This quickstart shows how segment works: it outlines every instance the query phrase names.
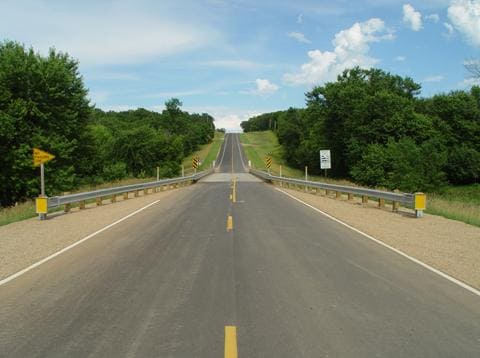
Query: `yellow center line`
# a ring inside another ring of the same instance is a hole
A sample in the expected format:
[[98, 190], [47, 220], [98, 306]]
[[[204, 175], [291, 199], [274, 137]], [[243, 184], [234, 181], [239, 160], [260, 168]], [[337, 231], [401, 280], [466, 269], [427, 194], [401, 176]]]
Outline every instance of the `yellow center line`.
[[238, 356], [237, 347], [236, 326], [225, 326], [225, 343], [224, 358], [237, 358]]
[[234, 178], [233, 181], [232, 196], [232, 202], [235, 203], [236, 201], [236, 178]]
[[230, 214], [227, 219], [227, 231], [229, 231], [233, 230], [233, 218]]
[[[231, 146], [232, 157], [231, 161], [232, 169], [231, 167], [232, 171], [231, 169], [232, 175], [234, 172], [234, 155], [233, 150], [234, 152], [233, 139], [231, 142], [232, 145]], [[234, 135], [232, 134], [231, 134], [232, 136]]]

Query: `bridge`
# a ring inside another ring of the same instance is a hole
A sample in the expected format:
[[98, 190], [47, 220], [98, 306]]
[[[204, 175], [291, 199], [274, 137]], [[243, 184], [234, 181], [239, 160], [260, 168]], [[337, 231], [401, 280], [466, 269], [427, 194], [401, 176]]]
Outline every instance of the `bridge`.
[[216, 172], [125, 219], [76, 246], [48, 260], [0, 286], [0, 356], [11, 357], [352, 357], [478, 357], [480, 350], [480, 310], [479, 297], [453, 282], [326, 216], [248, 173], [247, 161], [237, 133], [228, 133], [220, 150]]

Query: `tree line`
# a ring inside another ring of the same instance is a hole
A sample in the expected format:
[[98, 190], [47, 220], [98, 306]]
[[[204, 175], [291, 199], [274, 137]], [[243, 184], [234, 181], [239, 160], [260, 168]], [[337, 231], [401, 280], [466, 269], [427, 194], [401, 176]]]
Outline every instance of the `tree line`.
[[214, 134], [214, 118], [207, 114], [189, 114], [181, 109], [182, 103], [174, 98], [165, 103], [165, 109], [160, 113], [142, 109], [121, 112], [103, 111], [91, 105], [87, 97], [88, 92], [78, 69], [78, 62], [68, 55], [52, 49], [46, 57], [15, 42], [7, 41], [0, 43], [0, 204], [4, 207], [37, 196], [39, 192], [39, 169], [32, 166], [32, 148], [38, 147], [57, 156], [54, 160], [45, 165], [46, 191], [50, 195], [72, 190], [82, 185], [93, 184], [130, 177], [143, 177], [154, 176], [158, 165], [162, 177], [178, 175], [182, 159], [203, 144], [212, 141]]
[[283, 149], [283, 156], [289, 165], [301, 169], [307, 164], [310, 172], [320, 174], [319, 149], [331, 149], [332, 167], [331, 173], [334, 177], [349, 178], [362, 185], [407, 191], [429, 191], [438, 189], [447, 184], [468, 184], [478, 182], [480, 174], [480, 87], [474, 86], [468, 91], [455, 91], [426, 98], [419, 97], [421, 86], [408, 77], [402, 77], [377, 69], [352, 68], [339, 75], [337, 81], [318, 86], [306, 93], [306, 108], [299, 109], [295, 108], [256, 116], [241, 124], [243, 131], [274, 130]]

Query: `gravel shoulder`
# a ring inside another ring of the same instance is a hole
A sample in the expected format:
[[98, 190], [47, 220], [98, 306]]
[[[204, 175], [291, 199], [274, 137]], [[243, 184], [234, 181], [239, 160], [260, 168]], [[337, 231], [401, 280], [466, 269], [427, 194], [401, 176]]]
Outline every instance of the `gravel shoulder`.
[[348, 202], [346, 198], [338, 199], [282, 188], [286, 192], [323, 211], [338, 219], [415, 258], [480, 290], [480, 228], [438, 216], [426, 214], [423, 218], [418, 219], [413, 216], [413, 211], [402, 211], [395, 213], [387, 208], [381, 210], [372, 202], [365, 207], [359, 202]]
[[90, 234], [155, 201], [160, 200], [157, 205], [174, 205], [180, 199], [195, 189], [196, 185], [154, 193], [126, 200], [117, 197], [117, 202], [112, 204], [105, 200], [102, 206], [96, 207], [94, 203], [87, 206], [85, 210], [73, 209], [68, 213], [49, 214], [49, 218], [44, 221], [40, 221], [36, 218], [25, 220], [0, 227], [0, 280], [9, 276], [60, 250]]

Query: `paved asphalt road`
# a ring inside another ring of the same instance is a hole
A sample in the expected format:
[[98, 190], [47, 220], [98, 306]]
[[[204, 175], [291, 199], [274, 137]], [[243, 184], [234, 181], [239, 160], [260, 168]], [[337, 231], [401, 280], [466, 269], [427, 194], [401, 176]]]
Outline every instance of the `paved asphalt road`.
[[[0, 357], [224, 357], [225, 326], [236, 326], [238, 357], [480, 357], [480, 298], [437, 275], [309, 209], [264, 183], [251, 181], [248, 174], [239, 174], [235, 204], [229, 198], [233, 191], [229, 173], [244, 171], [237, 135], [227, 135], [219, 160], [222, 172], [208, 181], [180, 190], [174, 202], [160, 202], [11, 282], [0, 287]], [[233, 229], [227, 231], [228, 215], [232, 218]], [[234, 343], [229, 334], [227, 344], [231, 349]]]

